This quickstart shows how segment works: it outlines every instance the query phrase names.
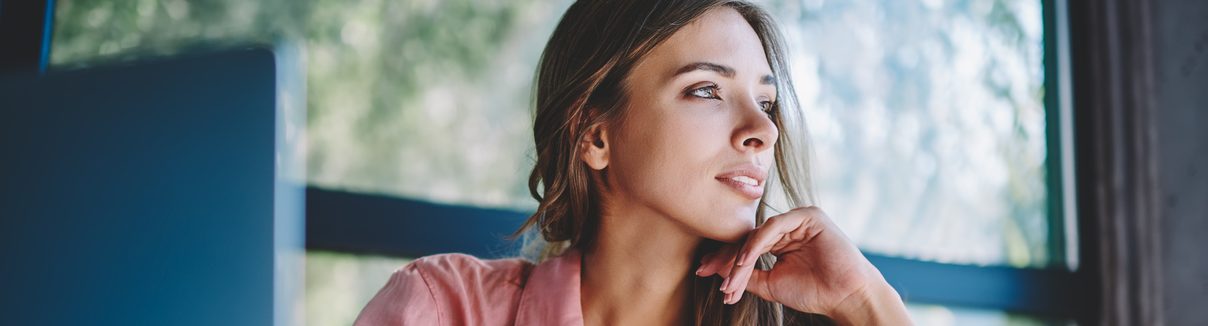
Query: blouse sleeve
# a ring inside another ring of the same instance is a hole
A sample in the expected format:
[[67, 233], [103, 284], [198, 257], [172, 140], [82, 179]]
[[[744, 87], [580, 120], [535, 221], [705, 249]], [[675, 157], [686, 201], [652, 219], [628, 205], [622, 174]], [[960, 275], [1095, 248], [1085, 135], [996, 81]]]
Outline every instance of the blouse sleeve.
[[358, 326], [371, 326], [434, 325], [441, 325], [441, 320], [436, 298], [424, 276], [419, 264], [415, 261], [394, 272], [388, 281], [363, 309], [353, 325]]

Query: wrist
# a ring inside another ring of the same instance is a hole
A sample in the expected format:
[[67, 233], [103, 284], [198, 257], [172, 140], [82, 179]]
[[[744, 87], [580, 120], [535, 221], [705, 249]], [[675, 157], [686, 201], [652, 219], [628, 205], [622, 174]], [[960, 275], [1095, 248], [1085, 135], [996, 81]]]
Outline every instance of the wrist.
[[867, 285], [846, 298], [836, 306], [830, 317], [841, 325], [907, 325], [911, 323], [904, 304], [896, 290], [882, 279]]

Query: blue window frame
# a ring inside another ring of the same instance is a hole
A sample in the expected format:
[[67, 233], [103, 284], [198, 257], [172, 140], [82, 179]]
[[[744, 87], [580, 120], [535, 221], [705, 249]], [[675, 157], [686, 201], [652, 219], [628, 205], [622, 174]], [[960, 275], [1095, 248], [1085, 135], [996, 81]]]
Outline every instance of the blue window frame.
[[[396, 197], [355, 193], [311, 187], [307, 191], [307, 230], [306, 245], [308, 249], [405, 257], [416, 257], [446, 252], [460, 252], [483, 257], [500, 257], [515, 254], [517, 247], [504, 239], [529, 215], [521, 212], [438, 204]], [[1072, 319], [1078, 290], [1074, 274], [1063, 269], [1042, 269], [946, 264], [871, 254], [866, 254], [869, 260], [880, 269], [890, 283], [907, 299], [914, 302], [998, 310]]]
[[[1050, 197], [1047, 209], [1049, 255], [1052, 266], [1036, 268], [950, 264], [866, 253], [866, 257], [882, 271], [888, 281], [910, 302], [1020, 313], [1058, 320], [1088, 320], [1081, 303], [1087, 299], [1088, 276], [1077, 267], [1080, 238], [1094, 235], [1079, 235], [1076, 217], [1072, 127], [1067, 14], [1065, 0], [1043, 0], [1044, 98], [1046, 125], [1046, 189]], [[307, 190], [307, 245], [308, 249], [407, 257], [416, 257], [445, 252], [462, 252], [484, 257], [500, 257], [515, 253], [516, 244], [505, 240], [528, 215], [524, 212], [457, 205], [435, 204], [421, 200], [332, 190], [313, 186]]]
[[[1049, 241], [1053, 256], [1068, 265], [1045, 268], [1020, 268], [947, 264], [871, 254], [866, 255], [909, 300], [928, 303], [1009, 311], [1080, 320], [1091, 320], [1087, 309], [1077, 302], [1086, 301], [1093, 289], [1094, 272], [1078, 266], [1080, 253], [1093, 250], [1086, 246], [1096, 234], [1073, 231], [1090, 229], [1075, 218], [1077, 213], [1072, 202], [1075, 196], [1071, 102], [1069, 41], [1066, 20], [1069, 15], [1063, 0], [1045, 0], [1043, 4], [1045, 87], [1046, 140], [1048, 153], [1046, 185], [1051, 197], [1047, 210], [1050, 231]], [[353, 253], [369, 253], [414, 257], [442, 252], [459, 251], [486, 257], [496, 257], [514, 252], [515, 246], [504, 239], [528, 215], [523, 212], [431, 203], [412, 199], [330, 190], [312, 186], [307, 191], [307, 248], [315, 250], [330, 250]], [[14, 28], [10, 18], [20, 14], [11, 1], [1, 1], [0, 15], [7, 36], [14, 29], [40, 33], [39, 42], [21, 42], [13, 37], [0, 40], [9, 49], [39, 47], [37, 59], [24, 61], [42, 72], [46, 67], [50, 41], [49, 29], [54, 0], [42, 2], [44, 21], [25, 20], [21, 28]]]

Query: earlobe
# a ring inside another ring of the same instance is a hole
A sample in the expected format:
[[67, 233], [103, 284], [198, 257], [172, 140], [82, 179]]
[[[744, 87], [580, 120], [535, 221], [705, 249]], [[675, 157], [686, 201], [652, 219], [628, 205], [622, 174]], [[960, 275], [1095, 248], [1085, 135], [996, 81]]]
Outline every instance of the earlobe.
[[607, 134], [605, 129], [602, 125], [598, 124], [589, 129], [583, 140], [580, 144], [581, 159], [591, 168], [598, 171], [607, 167], [609, 162], [609, 155], [610, 147], [606, 138]]

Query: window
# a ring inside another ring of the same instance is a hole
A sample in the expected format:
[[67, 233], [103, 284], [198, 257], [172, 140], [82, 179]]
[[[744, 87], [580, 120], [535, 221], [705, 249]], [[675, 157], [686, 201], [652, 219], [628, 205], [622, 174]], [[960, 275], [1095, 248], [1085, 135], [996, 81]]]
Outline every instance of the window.
[[[758, 0], [775, 14], [790, 40], [794, 78], [813, 135], [815, 176], [823, 206], [891, 278], [917, 270], [913, 262], [955, 263], [926, 266], [961, 274], [1026, 273], [1012, 281], [1033, 282], [1030, 275], [1064, 275], [1060, 266], [1067, 265], [1066, 231], [1056, 94], [1054, 62], [1054, 3], [1037, 0], [946, 0], [802, 1]], [[530, 87], [539, 52], [569, 1], [453, 1], [311, 0], [293, 1], [59, 0], [51, 56], [52, 67], [67, 67], [136, 54], [181, 52], [200, 42], [291, 39], [304, 44], [307, 65], [308, 135], [308, 179], [313, 187], [470, 207], [484, 207], [522, 212], [536, 208], [525, 187], [532, 159]], [[307, 261], [308, 320], [347, 324], [401, 260], [315, 249]], [[919, 324], [1047, 324], [1061, 321], [1003, 312], [1015, 306], [958, 299], [913, 302], [910, 290], [903, 291]], [[954, 290], [936, 289], [941, 297]]]
[[816, 181], [820, 189], [822, 205], [863, 248], [879, 253], [946, 262], [1019, 266], [1043, 266], [1051, 264], [1049, 234], [1047, 216], [1045, 101], [1041, 2], [1037, 0], [1005, 1], [816, 1], [773, 1], [795, 51], [794, 74], [815, 144]]

